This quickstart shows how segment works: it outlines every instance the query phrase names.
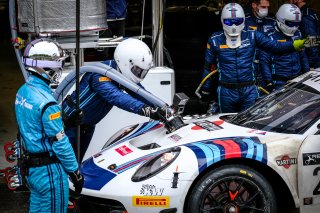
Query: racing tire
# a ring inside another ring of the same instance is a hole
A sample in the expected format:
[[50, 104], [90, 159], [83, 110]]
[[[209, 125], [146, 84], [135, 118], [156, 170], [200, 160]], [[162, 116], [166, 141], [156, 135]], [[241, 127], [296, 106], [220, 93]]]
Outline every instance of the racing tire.
[[265, 178], [258, 172], [248, 167], [240, 165], [226, 165], [228, 166], [223, 166], [211, 171], [201, 178], [192, 189], [189, 197], [186, 212], [191, 213], [209, 212], [222, 213], [234, 212], [239, 213], [253, 213], [257, 212], [276, 213], [277, 209], [276, 198], [271, 186]]

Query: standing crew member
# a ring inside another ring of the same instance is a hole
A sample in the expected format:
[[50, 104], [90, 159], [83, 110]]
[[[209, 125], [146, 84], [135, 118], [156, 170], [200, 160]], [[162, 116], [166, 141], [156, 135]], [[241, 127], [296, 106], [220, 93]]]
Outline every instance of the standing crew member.
[[[216, 66], [219, 72], [219, 85], [217, 89], [218, 95], [218, 102], [221, 112], [238, 112], [246, 109], [253, 105], [258, 95], [257, 87], [255, 85], [255, 79], [253, 65], [252, 65], [256, 47], [274, 52], [282, 53], [291, 52], [303, 49], [304, 40], [295, 40], [294, 43], [290, 42], [279, 43], [271, 40], [266, 36], [258, 31], [250, 30], [244, 30], [245, 17], [242, 7], [236, 3], [229, 3], [222, 9], [221, 19], [224, 31], [216, 32], [209, 38], [206, 51], [203, 78], [209, 74], [213, 66]], [[209, 79], [204, 85], [202, 93], [202, 96], [209, 95], [209, 89], [211, 83]]]
[[[304, 38], [308, 36], [319, 36], [320, 34], [319, 24], [319, 20], [316, 14], [313, 10], [309, 8], [306, 2], [308, 1], [304, 0], [290, 0], [290, 4], [294, 4], [300, 8], [302, 15], [302, 20], [300, 24], [300, 29]], [[306, 52], [309, 62], [310, 67], [315, 68], [319, 68], [320, 66], [320, 54], [318, 48], [319, 47], [308, 47], [307, 49], [306, 47]]]
[[59, 45], [51, 40], [45, 39], [33, 40], [26, 48], [23, 57], [23, 62], [30, 73], [28, 80], [18, 91], [16, 95], [15, 106], [15, 111], [21, 140], [24, 148], [29, 157], [25, 162], [27, 171], [26, 178], [27, 184], [30, 190], [30, 212], [57, 212], [55, 213], [67, 212], [69, 190], [68, 179], [68, 174], [73, 181], [76, 192], [81, 192], [84, 180], [78, 169], [78, 164], [70, 143], [64, 132], [60, 108], [53, 96], [49, 84], [57, 82], [61, 75], [65, 54]]
[[[63, 101], [64, 121], [66, 128], [66, 133], [74, 147], [76, 147], [76, 122], [81, 119], [77, 119], [83, 112], [83, 118], [81, 122], [80, 133], [80, 139], [81, 143], [80, 148], [80, 158], [82, 159], [88, 147], [94, 132], [95, 125], [103, 119], [109, 112], [114, 105], [129, 112], [149, 117], [155, 120], [159, 120], [161, 115], [166, 114], [166, 109], [162, 109], [155, 107], [145, 99], [124, 88], [114, 81], [107, 77], [100, 74], [89, 72], [85, 74], [80, 83], [80, 107], [82, 111], [77, 113], [75, 107], [75, 100], [76, 96], [74, 92]], [[126, 78], [140, 86], [140, 83], [144, 78], [152, 66], [152, 54], [148, 46], [143, 42], [137, 39], [130, 38], [121, 42], [116, 48], [114, 56], [114, 60], [105, 61], [104, 63], [121, 72]]]
[[[256, 30], [266, 35], [274, 30], [275, 26], [276, 23], [274, 19], [268, 16], [268, 10], [270, 5], [269, 0], [252, 0], [251, 2], [251, 6], [252, 10], [250, 14], [246, 16], [245, 21], [246, 29], [249, 29]], [[263, 80], [261, 72], [259, 69], [260, 55], [260, 51], [257, 47], [255, 57], [253, 62], [256, 80], [256, 85], [259, 86], [265, 87], [265, 83]]]
[[[296, 52], [281, 54], [273, 54], [266, 52], [262, 51], [260, 56], [261, 60], [260, 67], [264, 79], [267, 83], [267, 89], [270, 93], [274, 89], [278, 89], [282, 88], [285, 83], [301, 74], [310, 70], [308, 59], [306, 55], [304, 49], [300, 52]], [[279, 9], [276, 15], [277, 25], [276, 29], [268, 36], [273, 40], [280, 42], [293, 41], [297, 39], [301, 39], [302, 35], [298, 29], [298, 27], [301, 21], [301, 14], [300, 9], [296, 6], [292, 4], [283, 4]]]

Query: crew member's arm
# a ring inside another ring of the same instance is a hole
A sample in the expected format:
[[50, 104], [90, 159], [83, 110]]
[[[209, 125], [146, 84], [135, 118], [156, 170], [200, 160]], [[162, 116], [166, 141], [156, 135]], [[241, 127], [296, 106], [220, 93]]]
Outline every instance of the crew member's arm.
[[[318, 27], [317, 25], [319, 21], [316, 15], [317, 14], [311, 14], [307, 16], [303, 16], [302, 21], [303, 28], [305, 32], [304, 31], [305, 36], [318, 36], [319, 31], [318, 33], [317, 31]], [[315, 68], [316, 68], [320, 67], [320, 55], [319, 51], [317, 47], [310, 47], [312, 48], [308, 48], [308, 56], [314, 67]]]
[[299, 53], [300, 57], [301, 71], [303, 73], [310, 71], [310, 68], [308, 58], [306, 54], [305, 50], [304, 50]]
[[146, 104], [141, 101], [124, 92], [109, 78], [98, 74], [94, 74], [92, 81], [92, 87], [95, 92], [96, 92], [104, 99], [109, 103], [122, 109], [133, 113], [139, 114], [142, 108], [142, 107]]
[[271, 54], [267, 52], [261, 50], [260, 52], [259, 65], [259, 70], [261, 70], [262, 78], [263, 76], [263, 81], [267, 83], [265, 84], [268, 85], [271, 81], [272, 83], [272, 74], [271, 67], [272, 65]]
[[[216, 53], [214, 49], [215, 44], [212, 37], [208, 38], [207, 47], [205, 55], [205, 60], [203, 72], [202, 76], [202, 80], [210, 73], [214, 70], [216, 69], [216, 61], [217, 61], [216, 57]], [[209, 95], [210, 89], [212, 82], [212, 78], [208, 78], [202, 87], [202, 96]]]
[[257, 31], [253, 31], [250, 33], [254, 33], [255, 40], [258, 47], [263, 50], [266, 51], [273, 53], [288, 53], [300, 50], [304, 49], [303, 48], [304, 41], [300, 40], [295, 40], [294, 42], [290, 41], [284, 42], [278, 42], [275, 40], [273, 40], [266, 36], [264, 34]]
[[78, 164], [74, 152], [70, 143], [67, 136], [65, 135], [61, 116], [61, 108], [57, 105], [52, 105], [47, 108], [44, 112], [42, 116], [43, 127], [46, 135], [49, 137], [54, 137], [55, 139], [52, 144], [53, 151], [61, 163], [67, 173], [73, 172], [78, 169]]

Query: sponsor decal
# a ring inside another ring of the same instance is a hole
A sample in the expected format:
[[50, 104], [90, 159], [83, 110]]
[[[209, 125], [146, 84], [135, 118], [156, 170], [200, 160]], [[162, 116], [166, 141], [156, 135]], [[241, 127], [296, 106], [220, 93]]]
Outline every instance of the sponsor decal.
[[207, 43], [207, 49], [210, 49], [210, 44]]
[[101, 153], [98, 153], [94, 155], [94, 158], [96, 158], [102, 155]]
[[253, 177], [253, 175], [245, 170], [240, 169], [240, 171], [238, 171], [242, 174], [250, 176], [248, 177]]
[[176, 142], [180, 140], [181, 139], [183, 138], [179, 136], [180, 135], [175, 134], [173, 135], [172, 135], [169, 137], [168, 138]]
[[276, 160], [276, 162], [278, 166], [282, 166], [286, 169], [290, 168], [291, 165], [296, 164], [297, 164], [297, 158], [291, 158], [287, 155], [283, 156], [280, 160]]
[[241, 41], [241, 46], [240, 44], [239, 48], [244, 48], [251, 45], [249, 39], [246, 39]]
[[[20, 96], [18, 97], [17, 97], [15, 101], [15, 105], [19, 105], [26, 108], [31, 110], [33, 109], [33, 105], [30, 104], [26, 102], [26, 99]], [[21, 98], [21, 100], [18, 99]]]
[[218, 46], [221, 48], [219, 49], [224, 49], [229, 48], [228, 45], [224, 44], [226, 45], [222, 45]]
[[170, 200], [169, 196], [133, 196], [132, 199], [132, 204], [133, 206], [142, 207], [169, 207], [170, 205]]
[[104, 161], [106, 159], [103, 159], [99, 161], [96, 163], [100, 163]]
[[267, 132], [253, 129], [251, 129], [246, 132], [251, 133], [253, 133], [262, 135], [266, 135]]
[[117, 152], [121, 155], [124, 156], [132, 152], [132, 150], [125, 145], [124, 145], [114, 150]]
[[50, 114], [49, 117], [50, 120], [54, 120], [60, 118], [61, 116], [61, 112], [55, 112], [57, 113]]
[[303, 201], [304, 205], [312, 205], [313, 203], [313, 198], [311, 197], [306, 197], [308, 198], [304, 198]]
[[304, 166], [315, 165], [319, 165], [320, 163], [320, 152], [316, 152], [318, 153], [303, 153], [303, 164]]
[[252, 30], [257, 30], [257, 26], [249, 26], [249, 28], [254, 29]]
[[100, 77], [99, 80], [99, 82], [111, 81], [110, 78], [103, 76], [105, 77]]
[[164, 192], [164, 188], [159, 188], [152, 184], [143, 184], [140, 190], [140, 195], [149, 196], [162, 196], [163, 192]]
[[65, 133], [63, 129], [62, 131], [57, 134], [56, 133], [56, 138], [59, 142], [65, 135]]
[[208, 131], [213, 131], [222, 129], [223, 128], [207, 120], [202, 120], [204, 121], [200, 121], [193, 123], [197, 126], [192, 127], [192, 130], [200, 130], [204, 129]]
[[108, 166], [108, 168], [109, 170], [113, 170], [117, 168], [117, 165], [116, 164], [112, 164]]
[[284, 40], [276, 40], [279, 42], [286, 42], [286, 39], [282, 39]]

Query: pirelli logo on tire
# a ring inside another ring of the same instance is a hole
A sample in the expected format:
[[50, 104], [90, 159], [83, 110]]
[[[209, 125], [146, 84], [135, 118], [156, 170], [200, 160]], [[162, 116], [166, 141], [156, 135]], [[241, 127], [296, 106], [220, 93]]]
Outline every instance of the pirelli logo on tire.
[[169, 207], [170, 205], [170, 200], [169, 196], [133, 196], [132, 199], [132, 205], [138, 207]]

